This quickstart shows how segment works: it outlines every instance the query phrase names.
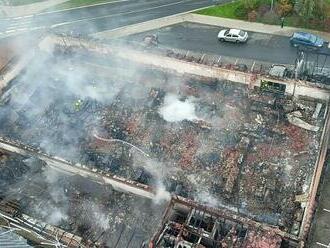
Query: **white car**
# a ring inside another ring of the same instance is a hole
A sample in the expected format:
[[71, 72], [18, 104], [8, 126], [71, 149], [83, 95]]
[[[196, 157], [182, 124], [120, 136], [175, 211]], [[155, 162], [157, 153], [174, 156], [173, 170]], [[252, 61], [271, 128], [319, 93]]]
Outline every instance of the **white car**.
[[218, 34], [218, 39], [221, 41], [226, 41], [239, 43], [240, 42], [242, 43], [247, 41], [248, 37], [248, 36], [247, 32], [237, 29], [223, 29], [225, 30], [221, 30]]

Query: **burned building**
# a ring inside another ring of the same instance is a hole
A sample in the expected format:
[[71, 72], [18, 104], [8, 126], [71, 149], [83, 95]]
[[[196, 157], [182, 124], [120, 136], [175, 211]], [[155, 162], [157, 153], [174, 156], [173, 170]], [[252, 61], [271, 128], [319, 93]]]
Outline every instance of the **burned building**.
[[279, 247], [285, 247], [289, 241], [284, 241], [281, 236], [281, 231], [260, 225], [250, 220], [238, 217], [228, 211], [217, 210], [212, 208], [198, 205], [180, 197], [174, 197], [171, 201], [165, 213], [164, 219], [160, 231], [155, 234], [150, 243], [150, 247], [176, 247], [180, 248], [189, 247], [266, 247], [272, 248]]
[[[1, 99], [0, 126], [1, 171], [1, 200], [18, 202], [19, 212], [52, 224], [67, 232], [80, 237], [82, 246], [137, 247], [211, 247], [297, 247], [305, 241], [315, 191], [327, 141], [328, 125], [328, 91], [309, 84], [277, 79], [205, 65], [129, 48], [123, 53], [123, 48], [73, 38], [49, 36], [40, 42], [24, 67], [11, 77], [4, 77]], [[171, 199], [170, 204], [162, 218], [164, 204]]]

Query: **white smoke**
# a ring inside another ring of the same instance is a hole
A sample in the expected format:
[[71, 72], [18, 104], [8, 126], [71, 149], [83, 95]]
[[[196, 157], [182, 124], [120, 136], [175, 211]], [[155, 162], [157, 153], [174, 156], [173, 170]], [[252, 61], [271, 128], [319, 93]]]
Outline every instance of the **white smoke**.
[[39, 216], [36, 218], [41, 218], [45, 220], [46, 222], [51, 224], [54, 225], [58, 225], [63, 221], [68, 219], [67, 210], [66, 208], [62, 208], [61, 206], [55, 206], [53, 203], [49, 202], [42, 201], [33, 205], [33, 211]]
[[202, 189], [202, 190], [198, 188], [198, 192], [196, 193], [195, 198], [197, 201], [212, 207], [218, 207], [219, 205], [219, 201], [216, 197], [209, 193], [207, 189]]
[[164, 105], [159, 109], [159, 113], [166, 121], [171, 122], [178, 122], [184, 120], [197, 120], [200, 119], [196, 116], [194, 103], [193, 103], [191, 99], [188, 99], [184, 101], [180, 101], [177, 95], [170, 94], [166, 95], [164, 101]]
[[159, 204], [165, 201], [169, 201], [171, 197], [170, 193], [166, 190], [165, 186], [160, 182], [159, 183], [156, 188], [156, 194], [154, 198], [153, 197], [153, 202], [157, 204]]
[[170, 193], [167, 191], [165, 186], [163, 182], [163, 179], [167, 177], [168, 175], [172, 174], [178, 170], [170, 165], [169, 164], [165, 164], [159, 161], [154, 160], [150, 158], [147, 158], [135, 152], [133, 156], [134, 160], [133, 166], [137, 168], [141, 167], [146, 171], [152, 175], [156, 181], [155, 186], [155, 198], [154, 196], [153, 201], [155, 204], [159, 204], [165, 201], [169, 201], [171, 197]]
[[35, 206], [35, 210], [39, 212], [43, 218], [46, 218], [46, 221], [54, 225], [58, 225], [62, 220], [67, 220], [68, 216], [67, 212], [69, 207], [68, 203], [69, 201], [68, 197], [65, 195], [63, 186], [62, 186], [60, 181], [61, 177], [62, 177], [60, 173], [48, 167], [45, 167], [43, 174], [45, 181], [49, 184], [48, 189], [51, 200], [49, 201], [43, 202], [39, 205]]
[[82, 203], [82, 208], [86, 210], [86, 214], [88, 215], [88, 218], [84, 218], [84, 220], [90, 222], [91, 226], [96, 226], [100, 228], [102, 228], [102, 230], [106, 230], [110, 228], [109, 224], [110, 220], [108, 214], [103, 210], [101, 208], [97, 203], [87, 200]]
[[68, 217], [66, 213], [64, 213], [62, 209], [58, 208], [52, 208], [51, 206], [51, 211], [48, 212], [50, 212], [47, 218], [47, 222], [48, 222], [54, 225], [58, 225], [62, 220], [67, 220]]

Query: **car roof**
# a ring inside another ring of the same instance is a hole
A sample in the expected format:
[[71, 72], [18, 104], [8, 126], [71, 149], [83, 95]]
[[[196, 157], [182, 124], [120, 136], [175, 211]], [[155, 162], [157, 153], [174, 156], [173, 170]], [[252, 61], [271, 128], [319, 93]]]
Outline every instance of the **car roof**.
[[239, 35], [239, 32], [242, 30], [236, 29], [230, 29], [229, 32], [230, 34]]
[[296, 32], [293, 34], [293, 38], [299, 39], [302, 40], [310, 40], [314, 37], [317, 37], [313, 34], [304, 32]]

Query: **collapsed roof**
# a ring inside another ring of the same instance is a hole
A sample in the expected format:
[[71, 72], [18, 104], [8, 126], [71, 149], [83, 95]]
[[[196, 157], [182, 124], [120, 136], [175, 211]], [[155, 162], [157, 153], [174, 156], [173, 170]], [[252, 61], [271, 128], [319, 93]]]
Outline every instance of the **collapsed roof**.
[[[292, 98], [281, 92], [269, 92], [269, 85], [256, 89], [228, 81], [178, 73], [116, 57], [106, 57], [84, 52], [65, 53], [60, 49], [49, 55], [38, 51], [24, 71], [6, 87], [1, 97], [2, 107], [0, 111], [1, 124], [0, 131], [2, 135], [40, 149], [44, 152], [69, 160], [77, 166], [84, 165], [83, 169], [110, 174], [113, 181], [117, 177], [146, 186], [139, 189], [152, 193], [155, 199], [168, 199], [169, 193], [185, 197], [214, 207], [232, 210], [241, 215], [268, 225], [276, 226], [280, 231], [296, 237], [300, 235], [306, 204], [319, 154], [327, 111], [327, 103], [324, 99]], [[93, 241], [112, 242], [124, 242], [135, 236], [136, 228], [130, 226], [130, 219], [136, 226], [155, 210], [152, 202], [137, 204], [139, 198], [109, 190], [104, 198], [111, 202], [113, 208], [103, 202], [96, 206], [97, 199], [83, 196], [91, 193], [92, 188], [85, 183], [77, 190], [79, 182], [62, 176], [61, 185], [56, 185], [72, 205], [63, 209], [69, 217], [56, 216], [64, 229], [77, 233]], [[222, 235], [215, 236], [215, 232], [220, 232], [216, 225], [212, 226], [213, 241], [224, 246], [228, 235], [244, 236], [246, 247], [257, 247], [255, 236], [263, 236], [274, 241], [272, 248], [282, 245], [276, 234], [268, 238], [269, 233], [244, 227], [244, 222], [224, 227]], [[64, 203], [55, 200], [51, 192], [53, 186], [47, 182], [33, 180], [34, 186], [43, 185], [44, 190], [37, 196], [39, 208], [52, 210], [51, 206]], [[33, 189], [23, 179], [24, 191], [14, 193], [25, 207], [24, 211], [35, 217], [46, 218], [48, 214], [43, 215], [35, 211], [35, 202], [23, 200], [20, 196], [33, 195]], [[101, 207], [102, 217], [107, 223], [104, 231], [97, 222], [93, 233], [85, 233], [85, 221], [89, 227], [93, 219], [92, 212]], [[152, 227], [160, 223], [159, 211], [155, 221], [148, 223], [146, 235], [140, 235], [140, 247], [151, 235]], [[5, 180], [4, 188], [16, 186], [9, 171], [2, 174]], [[3, 157], [7, 168], [21, 165], [25, 174], [26, 161], [19, 165]], [[113, 240], [110, 236], [117, 221], [124, 224]], [[115, 213], [123, 218], [110, 223], [110, 216]], [[132, 208], [132, 218], [120, 210]], [[190, 209], [186, 214], [186, 225], [193, 214]], [[42, 155], [47, 164], [41, 163], [43, 169], [52, 158]], [[48, 173], [39, 168], [37, 175], [41, 173], [47, 177]], [[3, 197], [8, 198], [6, 190], [2, 190]], [[88, 216], [92, 219], [86, 220], [81, 216]], [[223, 221], [217, 217], [215, 223]], [[33, 154], [41, 154], [36, 150]]]

